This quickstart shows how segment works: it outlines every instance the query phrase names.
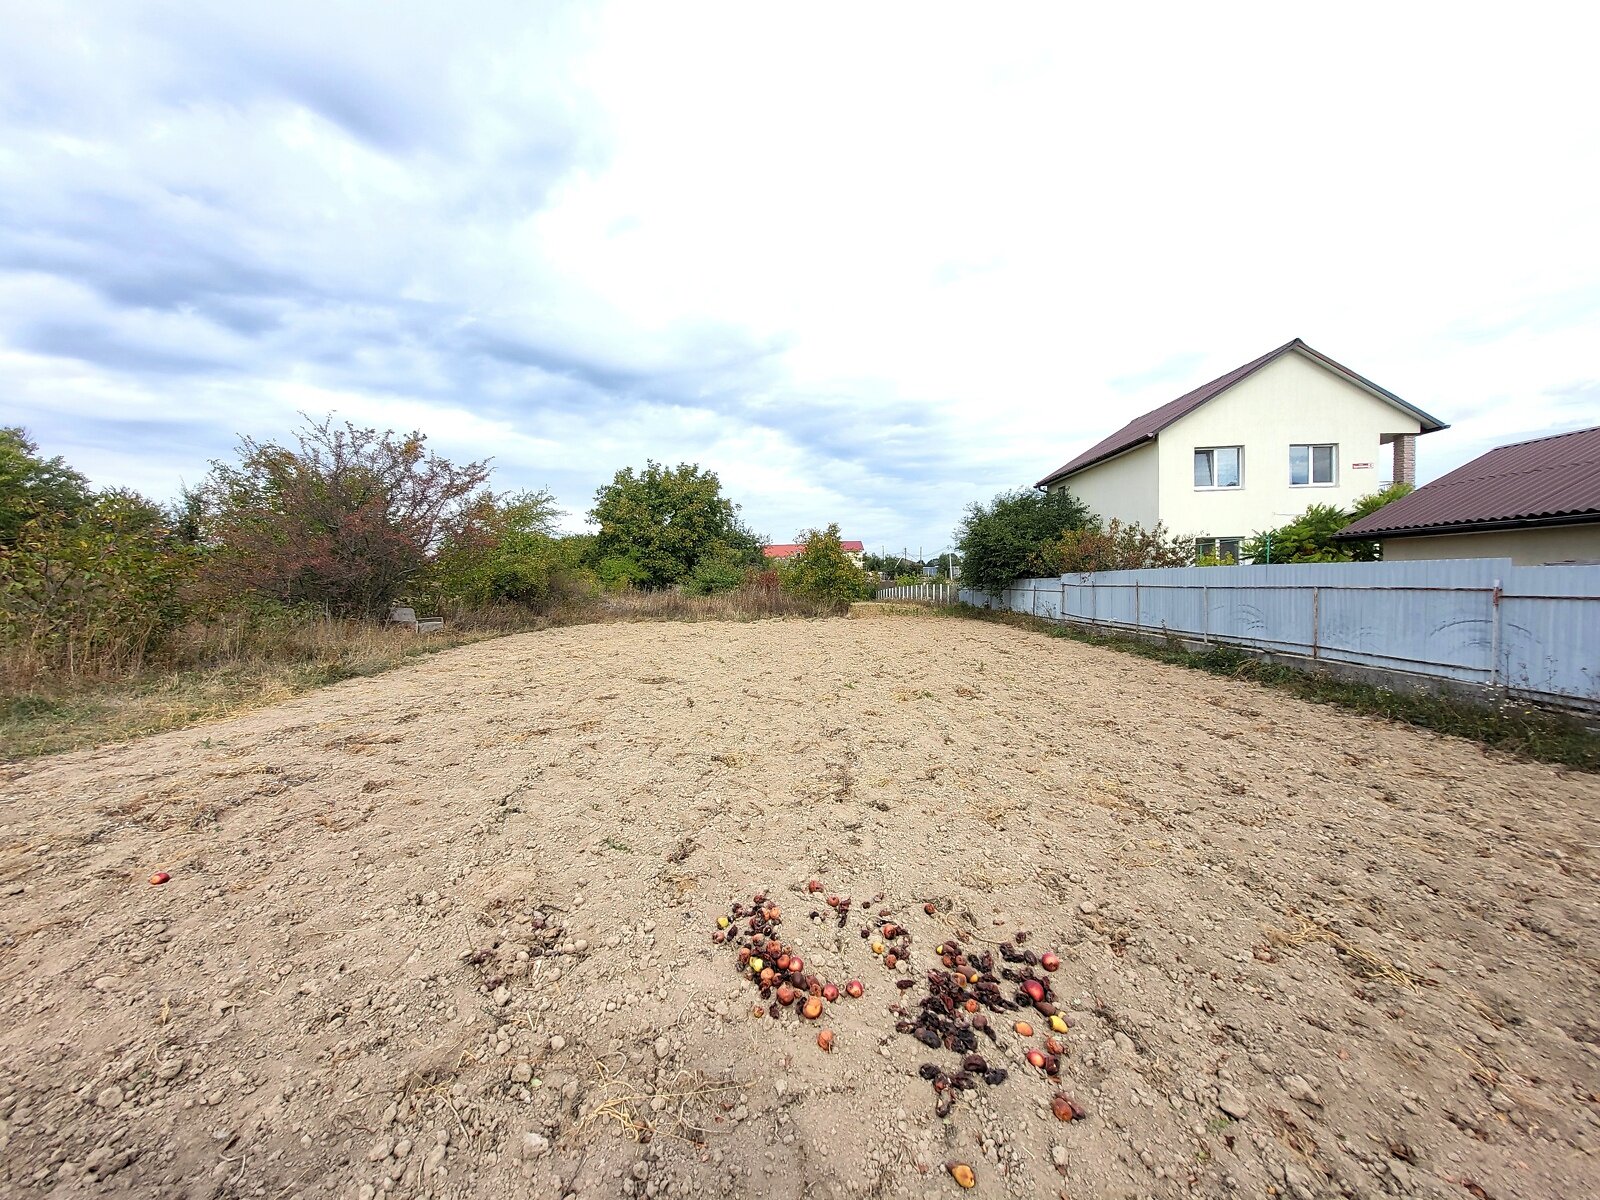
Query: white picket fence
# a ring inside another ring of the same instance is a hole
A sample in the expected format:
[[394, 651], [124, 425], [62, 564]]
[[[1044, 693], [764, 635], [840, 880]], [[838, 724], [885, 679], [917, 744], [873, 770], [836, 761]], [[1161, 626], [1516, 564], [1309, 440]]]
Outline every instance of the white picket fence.
[[960, 599], [960, 588], [954, 584], [923, 583], [923, 584], [897, 586], [878, 589], [874, 597], [879, 600], [903, 600], [922, 601], [943, 604], [957, 604]]
[[1445, 679], [1552, 704], [1600, 712], [1600, 566], [1515, 566], [1507, 559], [1154, 569], [1021, 580], [997, 597], [961, 589], [959, 601], [1109, 630], [1173, 635], [1205, 644], [1233, 645], [1319, 663], [1346, 663], [1393, 672]]

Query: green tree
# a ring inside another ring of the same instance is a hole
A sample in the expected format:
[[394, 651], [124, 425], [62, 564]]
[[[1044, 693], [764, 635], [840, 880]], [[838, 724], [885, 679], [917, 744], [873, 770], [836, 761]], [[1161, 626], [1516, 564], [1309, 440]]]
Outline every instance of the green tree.
[[894, 576], [911, 573], [921, 565], [901, 556], [885, 554], [864, 553], [863, 558], [863, 568], [869, 571]]
[[13, 546], [25, 524], [37, 518], [57, 520], [73, 518], [91, 504], [93, 493], [85, 476], [67, 465], [60, 456], [49, 459], [40, 456], [37, 445], [21, 427], [0, 427], [0, 548]]
[[1388, 504], [1409, 494], [1415, 490], [1413, 484], [1401, 481], [1392, 484], [1388, 487], [1359, 498], [1351, 508], [1351, 521], [1358, 520], [1370, 515]]
[[956, 542], [960, 555], [962, 579], [965, 586], [992, 593], [999, 592], [1020, 578], [1058, 574], [1059, 568], [1056, 555], [1063, 534], [1093, 526], [1095, 518], [1081, 501], [1066, 491], [1046, 493], [1032, 488], [998, 494], [989, 504], [972, 503], [957, 530]]
[[852, 600], [865, 598], [872, 593], [866, 574], [842, 547], [840, 528], [835, 522], [822, 530], [807, 530], [798, 539], [804, 547], [779, 568], [783, 589], [807, 599], [843, 606]]
[[717, 474], [686, 463], [670, 469], [650, 460], [641, 472], [626, 467], [598, 491], [589, 518], [599, 526], [595, 550], [600, 561], [625, 560], [637, 573], [637, 583], [648, 588], [669, 587], [687, 580], [700, 560], [719, 544], [736, 553], [753, 553], [759, 550], [759, 539], [739, 522], [739, 507], [723, 495]]
[[1369, 562], [1381, 559], [1381, 547], [1377, 541], [1335, 541], [1335, 535], [1352, 522], [1370, 514], [1413, 490], [1409, 483], [1397, 483], [1388, 488], [1359, 498], [1348, 512], [1333, 505], [1314, 504], [1292, 521], [1271, 531], [1258, 533], [1241, 546], [1241, 555], [1257, 563]]

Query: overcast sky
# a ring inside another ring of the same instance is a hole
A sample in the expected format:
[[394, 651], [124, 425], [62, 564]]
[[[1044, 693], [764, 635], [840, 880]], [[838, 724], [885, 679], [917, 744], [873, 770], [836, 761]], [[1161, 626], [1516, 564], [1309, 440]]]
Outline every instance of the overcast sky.
[[754, 528], [779, 540], [831, 519], [872, 546], [943, 548], [966, 503], [1035, 480], [1130, 418], [1296, 336], [1454, 426], [1418, 443], [1424, 481], [1503, 441], [1600, 423], [1600, 105], [1594, 97], [1595, 10], [1586, 5], [1002, 5], [875, 4], [197, 3], [0, 1], [0, 421], [21, 424], [101, 484], [127, 484], [166, 499], [243, 434], [284, 436], [300, 411], [423, 431], [447, 454], [496, 459], [498, 487], [552, 487], [578, 529], [597, 486], [623, 465], [689, 460], [718, 471]]

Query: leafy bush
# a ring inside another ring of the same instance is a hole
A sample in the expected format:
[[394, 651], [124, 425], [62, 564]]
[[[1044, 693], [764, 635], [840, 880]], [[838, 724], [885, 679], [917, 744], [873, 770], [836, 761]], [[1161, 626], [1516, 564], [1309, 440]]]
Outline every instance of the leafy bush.
[[132, 492], [109, 490], [63, 510], [39, 512], [13, 528], [0, 581], [0, 636], [5, 642], [8, 685], [24, 686], [39, 672], [57, 670], [76, 675], [135, 669], [165, 642], [184, 614], [179, 592], [190, 571], [191, 557], [171, 536], [159, 508]]
[[595, 567], [595, 572], [603, 588], [607, 591], [621, 591], [645, 584], [648, 577], [646, 571], [633, 557], [626, 555], [610, 555], [599, 559]]
[[487, 492], [478, 495], [458, 530], [446, 538], [433, 563], [429, 582], [441, 605], [471, 609], [513, 602], [540, 613], [567, 599], [598, 588], [598, 580], [581, 564], [583, 546], [575, 540], [555, 537], [557, 506], [549, 492], [521, 492], [499, 497]]
[[1161, 522], [1147, 530], [1136, 522], [1125, 524], [1115, 518], [1102, 530], [1098, 524], [1064, 533], [1056, 548], [1057, 568], [1062, 573], [1087, 573], [1099, 571], [1190, 566], [1194, 561], [1194, 539], [1170, 535]]
[[684, 590], [691, 595], [708, 595], [732, 591], [743, 584], [749, 570], [747, 563], [748, 556], [722, 543], [716, 543], [700, 558], [684, 586]]
[[1377, 541], [1337, 541], [1334, 536], [1352, 522], [1368, 515], [1413, 490], [1410, 484], [1399, 483], [1358, 499], [1349, 512], [1329, 504], [1313, 504], [1295, 520], [1274, 530], [1257, 534], [1241, 546], [1241, 555], [1256, 563], [1369, 562], [1381, 559], [1381, 547]]
[[208, 549], [204, 573], [212, 590], [228, 597], [252, 591], [290, 604], [311, 603], [334, 615], [384, 617], [393, 601], [426, 570], [430, 553], [465, 524], [473, 495], [490, 474], [486, 461], [458, 465], [425, 449], [425, 436], [359, 428], [348, 423], [337, 429], [329, 417], [297, 431], [294, 446], [241, 438], [238, 465], [216, 462], [202, 490], [201, 535]]
[[1092, 527], [1096, 520], [1083, 503], [1065, 491], [1047, 493], [1028, 489], [998, 494], [988, 505], [973, 503], [968, 509], [956, 534], [964, 585], [996, 594], [1020, 578], [1059, 574], [1058, 548], [1065, 533]]
[[839, 526], [835, 522], [822, 530], [809, 530], [799, 535], [802, 549], [784, 563], [780, 570], [784, 590], [811, 601], [842, 606], [853, 600], [866, 598], [872, 593], [867, 574], [857, 566], [842, 546]]

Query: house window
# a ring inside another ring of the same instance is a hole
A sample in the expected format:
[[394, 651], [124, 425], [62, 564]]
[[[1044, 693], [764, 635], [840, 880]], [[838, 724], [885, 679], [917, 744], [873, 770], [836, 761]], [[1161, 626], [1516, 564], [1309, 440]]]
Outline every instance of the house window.
[[1322, 486], [1336, 484], [1337, 462], [1337, 446], [1333, 444], [1296, 444], [1290, 446], [1290, 462], [1291, 486]]
[[1197, 489], [1232, 488], [1242, 487], [1242, 447], [1230, 446], [1198, 449], [1194, 453], [1194, 485]]
[[1223, 563], [1229, 565], [1237, 565], [1241, 558], [1240, 549], [1243, 538], [1196, 538], [1195, 543], [1195, 551], [1197, 563], [1206, 564]]

